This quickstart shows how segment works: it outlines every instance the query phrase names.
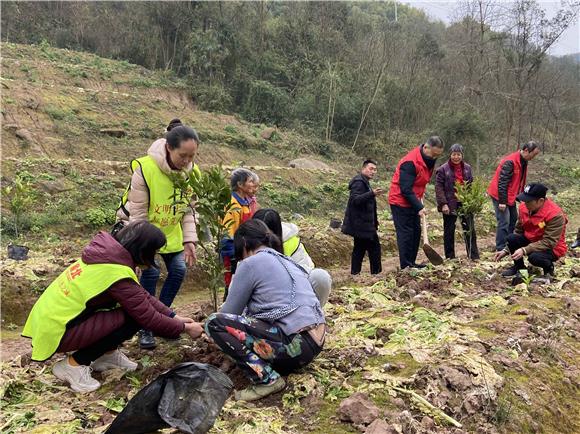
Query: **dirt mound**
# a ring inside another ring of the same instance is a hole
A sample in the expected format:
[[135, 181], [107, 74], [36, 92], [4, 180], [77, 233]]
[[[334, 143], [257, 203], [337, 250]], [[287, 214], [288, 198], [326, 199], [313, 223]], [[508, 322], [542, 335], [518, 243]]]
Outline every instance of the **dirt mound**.
[[298, 159], [291, 160], [288, 164], [290, 167], [300, 169], [313, 169], [329, 171], [333, 171], [332, 168], [322, 161], [314, 159], [304, 158], [296, 158]]

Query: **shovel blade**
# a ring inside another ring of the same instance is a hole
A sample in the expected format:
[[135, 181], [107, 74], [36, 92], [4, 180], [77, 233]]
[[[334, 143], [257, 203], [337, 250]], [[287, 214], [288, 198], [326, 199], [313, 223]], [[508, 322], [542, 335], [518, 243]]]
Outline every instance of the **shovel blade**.
[[426, 256], [431, 263], [436, 266], [439, 265], [443, 264], [444, 261], [442, 257], [428, 244], [424, 244], [423, 246], [423, 250]]

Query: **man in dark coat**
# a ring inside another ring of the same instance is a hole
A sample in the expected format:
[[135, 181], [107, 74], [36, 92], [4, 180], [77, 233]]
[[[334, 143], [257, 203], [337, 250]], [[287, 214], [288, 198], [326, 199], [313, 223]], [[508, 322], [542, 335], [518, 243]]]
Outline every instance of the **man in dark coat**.
[[376, 196], [384, 195], [384, 190], [380, 188], [372, 189], [369, 182], [377, 172], [377, 163], [369, 159], [363, 162], [361, 173], [352, 178], [349, 184], [350, 193], [342, 228], [342, 232], [353, 237], [354, 241], [351, 263], [351, 274], [356, 275], [360, 273], [365, 253], [368, 252], [370, 263], [371, 274], [377, 274], [382, 271], [381, 258], [381, 248], [377, 232], [378, 225]]

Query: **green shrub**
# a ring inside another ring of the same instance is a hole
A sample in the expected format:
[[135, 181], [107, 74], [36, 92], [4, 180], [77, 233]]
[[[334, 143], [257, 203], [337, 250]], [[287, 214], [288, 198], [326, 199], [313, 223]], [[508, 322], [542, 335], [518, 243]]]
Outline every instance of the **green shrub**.
[[228, 126], [224, 127], [224, 131], [225, 131], [231, 134], [237, 134], [237, 129], [232, 125], [226, 125]]
[[229, 92], [221, 85], [210, 85], [199, 83], [195, 83], [191, 85], [191, 96], [199, 105], [203, 109], [208, 111], [225, 112], [229, 112], [233, 104], [233, 99]]
[[91, 227], [100, 228], [105, 226], [114, 224], [115, 220], [115, 214], [114, 210], [110, 209], [96, 208], [92, 208], [87, 211], [85, 217], [87, 222]]
[[44, 109], [45, 113], [54, 120], [63, 120], [71, 116], [71, 112], [67, 110], [65, 110], [55, 106], [47, 105]]
[[247, 99], [244, 105], [243, 110], [244, 116], [253, 121], [262, 122], [279, 125], [288, 122], [289, 109], [292, 105], [289, 96], [285, 90], [274, 85], [266, 81], [256, 80], [251, 83]]

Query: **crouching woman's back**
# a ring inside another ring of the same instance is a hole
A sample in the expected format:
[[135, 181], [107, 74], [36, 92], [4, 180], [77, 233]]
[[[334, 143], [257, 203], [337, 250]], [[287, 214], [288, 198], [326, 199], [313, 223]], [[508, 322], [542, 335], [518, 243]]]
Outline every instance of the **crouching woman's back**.
[[240, 226], [234, 237], [236, 256], [242, 258], [232, 282], [227, 300], [218, 313], [211, 316], [206, 323], [206, 331], [223, 351], [232, 357], [253, 382], [252, 386], [236, 394], [236, 398], [242, 400], [255, 400], [284, 389], [285, 383], [281, 376], [289, 373], [310, 363], [322, 350], [326, 328], [324, 314], [305, 271], [281, 253], [280, 240], [261, 221], [251, 220]]

